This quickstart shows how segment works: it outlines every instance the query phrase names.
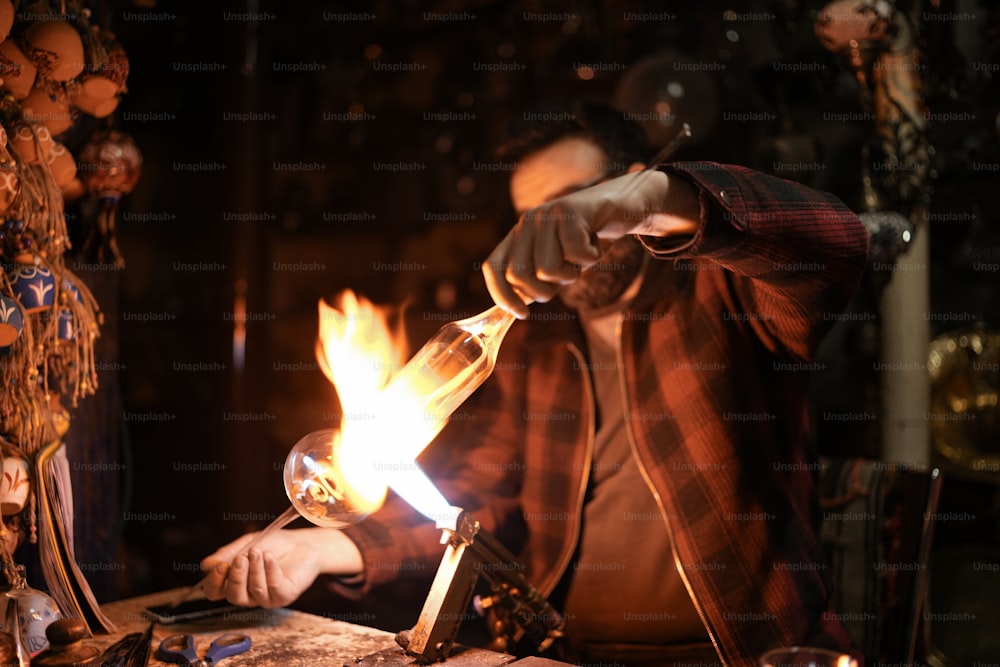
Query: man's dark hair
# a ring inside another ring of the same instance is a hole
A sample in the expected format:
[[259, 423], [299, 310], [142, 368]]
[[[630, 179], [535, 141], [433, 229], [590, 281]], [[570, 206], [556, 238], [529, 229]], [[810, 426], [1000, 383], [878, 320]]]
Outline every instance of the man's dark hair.
[[548, 103], [533, 110], [524, 112], [510, 123], [500, 140], [497, 152], [499, 159], [511, 162], [518, 162], [531, 154], [567, 137], [581, 137], [593, 142], [604, 151], [610, 163], [604, 166], [604, 172], [623, 172], [632, 164], [637, 162], [645, 164], [652, 156], [652, 149], [643, 128], [620, 111], [609, 106], [588, 102], [577, 101], [566, 103]]

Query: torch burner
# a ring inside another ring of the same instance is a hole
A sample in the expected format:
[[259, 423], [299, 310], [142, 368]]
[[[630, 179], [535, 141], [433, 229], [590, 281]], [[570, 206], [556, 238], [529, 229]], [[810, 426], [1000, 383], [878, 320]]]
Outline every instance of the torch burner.
[[448, 657], [464, 615], [470, 604], [478, 578], [482, 576], [490, 585], [491, 595], [476, 600], [476, 609], [482, 613], [492, 608], [495, 619], [490, 628], [494, 638], [491, 650], [504, 651], [523, 638], [528, 638], [540, 652], [549, 648], [554, 641], [563, 635], [564, 619], [528, 581], [523, 574], [525, 566], [469, 513], [459, 509], [453, 523], [445, 518], [436, 525], [443, 530], [442, 541], [447, 547], [417, 622], [412, 629], [399, 632], [395, 640], [408, 654], [424, 664], [444, 660]]

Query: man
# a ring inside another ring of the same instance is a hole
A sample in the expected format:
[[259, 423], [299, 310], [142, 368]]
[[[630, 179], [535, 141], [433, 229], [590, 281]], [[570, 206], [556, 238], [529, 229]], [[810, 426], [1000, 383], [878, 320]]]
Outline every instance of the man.
[[[521, 218], [484, 264], [486, 284], [497, 303], [526, 321], [513, 325], [492, 376], [467, 405], [476, 418], [450, 427], [427, 452], [426, 464], [448, 501], [473, 513], [488, 531], [511, 538], [533, 584], [566, 614], [567, 636], [561, 657], [584, 664], [657, 665], [755, 665], [756, 657], [775, 646], [803, 644], [849, 650], [850, 640], [830, 608], [830, 588], [820, 544], [805, 391], [809, 364], [829, 316], [845, 307], [863, 274], [868, 240], [860, 221], [833, 196], [737, 167], [703, 163], [673, 163], [643, 171], [648, 152], [640, 129], [611, 109], [580, 104], [568, 122], [543, 123], [520, 135], [504, 155], [518, 165], [511, 178], [511, 197]], [[395, 501], [369, 519], [345, 531], [285, 531], [245, 557], [236, 556], [245, 537], [209, 556], [209, 596], [277, 607], [294, 599], [321, 573], [332, 574], [331, 587], [354, 597], [407, 571], [434, 569], [441, 556], [440, 532]]]

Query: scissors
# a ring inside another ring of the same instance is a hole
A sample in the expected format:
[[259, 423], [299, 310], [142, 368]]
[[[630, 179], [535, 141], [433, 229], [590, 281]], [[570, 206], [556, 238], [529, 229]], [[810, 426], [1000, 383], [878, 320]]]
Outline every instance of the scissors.
[[199, 659], [195, 647], [195, 640], [192, 634], [176, 634], [168, 636], [161, 641], [158, 648], [156, 657], [163, 661], [185, 665], [189, 667], [210, 667], [225, 658], [245, 652], [251, 647], [251, 639], [248, 635], [239, 633], [228, 633], [219, 636], [213, 640], [203, 658]]

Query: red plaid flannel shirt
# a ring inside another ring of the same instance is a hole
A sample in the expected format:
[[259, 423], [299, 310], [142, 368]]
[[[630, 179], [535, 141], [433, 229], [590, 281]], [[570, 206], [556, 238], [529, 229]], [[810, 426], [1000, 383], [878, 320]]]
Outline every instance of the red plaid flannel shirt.
[[[700, 162], [667, 164], [660, 168], [700, 189], [702, 228], [683, 244], [660, 248], [656, 239], [643, 239], [655, 259], [635, 300], [625, 313], [621, 331], [627, 423], [646, 480], [660, 504], [662, 516], [648, 517], [650, 530], [668, 530], [675, 548], [674, 561], [662, 565], [679, 569], [724, 664], [754, 666], [760, 653], [777, 646], [804, 644], [849, 649], [850, 640], [830, 607], [831, 585], [817, 533], [819, 516], [815, 496], [816, 458], [810, 440], [805, 389], [815, 350], [824, 332], [856, 291], [866, 265], [868, 237], [859, 219], [834, 196], [740, 167]], [[529, 320], [513, 324], [491, 378], [464, 406], [420, 460], [450, 502], [469, 511], [497, 537], [507, 536], [512, 526], [525, 528], [523, 544], [511, 545], [527, 565], [531, 582], [548, 595], [568, 566], [578, 539], [595, 426], [595, 411], [583, 336], [574, 314], [554, 303], [533, 306]], [[363, 552], [367, 569], [359, 587], [331, 581], [332, 588], [353, 598], [404, 574], [432, 575], [443, 553], [438, 530], [395, 497], [374, 516], [347, 531]]]

